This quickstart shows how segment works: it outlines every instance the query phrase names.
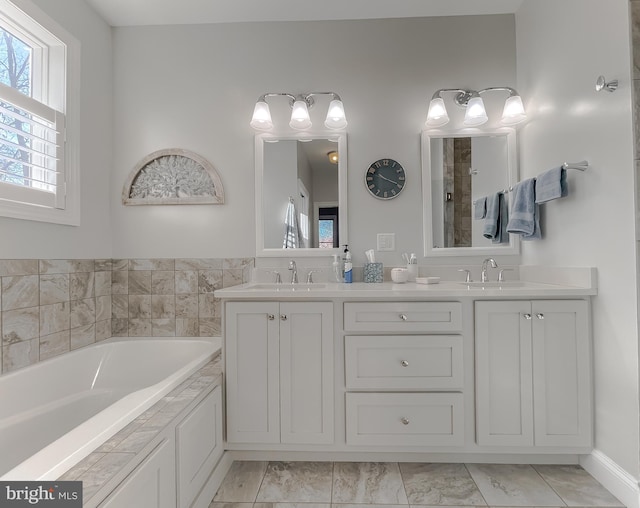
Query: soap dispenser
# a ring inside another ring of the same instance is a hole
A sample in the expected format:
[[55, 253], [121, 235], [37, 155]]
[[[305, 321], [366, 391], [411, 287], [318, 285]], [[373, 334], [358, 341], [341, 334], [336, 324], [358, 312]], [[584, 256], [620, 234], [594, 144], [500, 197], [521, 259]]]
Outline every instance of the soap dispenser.
[[412, 253], [410, 257], [407, 265], [408, 277], [408, 281], [415, 282], [418, 274], [417, 258], [415, 253]]
[[353, 276], [352, 267], [353, 269], [352, 262], [351, 254], [348, 249], [348, 245], [345, 244], [344, 255], [344, 283], [352, 283]]

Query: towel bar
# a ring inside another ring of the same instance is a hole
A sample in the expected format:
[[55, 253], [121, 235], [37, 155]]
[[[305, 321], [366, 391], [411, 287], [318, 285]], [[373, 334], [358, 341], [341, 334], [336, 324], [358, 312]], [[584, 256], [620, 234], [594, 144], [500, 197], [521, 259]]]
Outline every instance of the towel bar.
[[589, 166], [589, 165], [588, 161], [584, 160], [579, 162], [573, 163], [564, 162], [562, 165], [563, 170], [564, 169], [574, 169], [582, 171], [586, 171]]

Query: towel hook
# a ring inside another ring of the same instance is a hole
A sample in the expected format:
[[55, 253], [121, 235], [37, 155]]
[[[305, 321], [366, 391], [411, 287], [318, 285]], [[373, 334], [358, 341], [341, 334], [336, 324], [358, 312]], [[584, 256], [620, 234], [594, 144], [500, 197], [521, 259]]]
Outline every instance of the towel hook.
[[589, 168], [589, 164], [587, 160], [583, 160], [583, 161], [573, 163], [565, 162], [562, 164], [562, 168], [565, 169], [575, 169], [581, 171], [585, 171]]
[[617, 79], [607, 82], [605, 77], [601, 74], [597, 79], [595, 87], [595, 90], [599, 92], [605, 90], [609, 92], [613, 92], [617, 89], [619, 85], [619, 81]]

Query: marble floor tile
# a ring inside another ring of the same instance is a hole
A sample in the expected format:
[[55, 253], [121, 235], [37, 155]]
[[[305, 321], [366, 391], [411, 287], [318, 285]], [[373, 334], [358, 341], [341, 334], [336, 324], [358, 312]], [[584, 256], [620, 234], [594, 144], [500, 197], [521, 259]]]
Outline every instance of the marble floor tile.
[[302, 503], [306, 502], [325, 503], [331, 503], [331, 495], [333, 464], [329, 462], [270, 462], [255, 502], [279, 502]]
[[467, 468], [489, 506], [525, 506], [529, 507], [536, 506], [565, 506], [564, 503], [534, 469], [529, 465], [479, 464], [468, 464]]
[[267, 467], [267, 462], [257, 461], [235, 461], [232, 465], [213, 500], [216, 503], [253, 503], [255, 500]]
[[534, 468], [562, 499], [568, 506], [575, 507], [597, 506], [600, 507], [619, 507], [624, 506], [596, 480], [580, 466], [574, 465], [535, 465]]
[[394, 504], [407, 505], [408, 501], [404, 488], [398, 464], [394, 463], [381, 463], [371, 462], [363, 463], [347, 462], [341, 463], [334, 463], [333, 490], [332, 503], [383, 504]]
[[[262, 503], [255, 503], [252, 508], [331, 508], [332, 505], [329, 503], [298, 503], [276, 502], [266, 502]], [[362, 504], [357, 507], [362, 508]]]
[[253, 503], [249, 502], [245, 503], [235, 502], [220, 502], [212, 501], [208, 508], [253, 508]]
[[464, 464], [401, 463], [400, 467], [409, 503], [413, 505], [435, 505], [486, 506], [486, 502], [466, 468]]

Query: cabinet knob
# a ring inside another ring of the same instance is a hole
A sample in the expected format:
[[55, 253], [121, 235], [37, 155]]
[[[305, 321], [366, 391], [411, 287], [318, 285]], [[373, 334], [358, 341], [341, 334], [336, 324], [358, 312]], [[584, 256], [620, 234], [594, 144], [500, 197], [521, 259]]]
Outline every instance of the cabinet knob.
[[529, 313], [525, 314], [524, 315], [525, 319], [529, 320], [533, 319], [532, 318], [531, 314], [527, 314]]
[[406, 360], [402, 360], [401, 363], [402, 367], [407, 367], [409, 366], [409, 362]]
[[407, 317], [405, 314], [400, 314], [399, 316], [401, 320], [406, 321], [407, 321], [408, 318]]
[[275, 315], [273, 314], [268, 314], [267, 316], [268, 320], [273, 320], [275, 319]]
[[410, 422], [408, 418], [404, 417], [403, 416], [400, 420], [403, 425], [408, 425]]
[[543, 320], [544, 318], [544, 314], [540, 313], [537, 313], [536, 316], [538, 319]]
[[287, 319], [287, 315], [283, 315], [285, 314], [281, 315], [280, 314], [280, 318], [282, 321], [286, 321]]

